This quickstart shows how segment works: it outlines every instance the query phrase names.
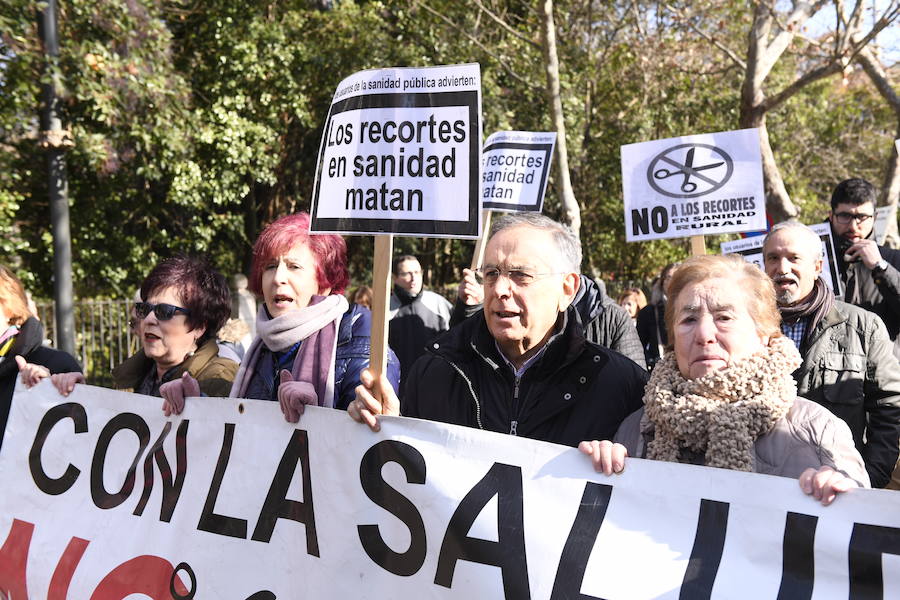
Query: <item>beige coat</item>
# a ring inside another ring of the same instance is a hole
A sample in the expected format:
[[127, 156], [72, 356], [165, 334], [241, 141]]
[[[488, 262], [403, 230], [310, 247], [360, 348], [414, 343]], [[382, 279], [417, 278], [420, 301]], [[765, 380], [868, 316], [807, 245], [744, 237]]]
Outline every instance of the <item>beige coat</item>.
[[[870, 487], [870, 481], [861, 456], [856, 449], [848, 426], [826, 409], [813, 402], [798, 398], [785, 417], [779, 420], [772, 431], [758, 438], [752, 448], [753, 471], [758, 473], [796, 478], [807, 468], [831, 467], [856, 481], [861, 487]], [[640, 427], [644, 412], [643, 408], [628, 417], [622, 424], [613, 440], [626, 446], [629, 456], [643, 458], [646, 453], [646, 443], [652, 439], [652, 431], [641, 434]], [[685, 462], [702, 465], [704, 457], [698, 454], [687, 457]]]

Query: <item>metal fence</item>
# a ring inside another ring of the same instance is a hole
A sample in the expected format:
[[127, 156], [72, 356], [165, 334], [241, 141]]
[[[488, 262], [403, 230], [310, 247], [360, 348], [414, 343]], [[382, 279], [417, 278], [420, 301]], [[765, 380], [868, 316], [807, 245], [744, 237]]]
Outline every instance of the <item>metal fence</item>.
[[[83, 300], [74, 302], [75, 342], [75, 358], [80, 362], [89, 383], [108, 387], [112, 385], [111, 369], [139, 350], [138, 341], [129, 328], [130, 309], [133, 302], [126, 300]], [[44, 325], [46, 338], [57, 348], [54, 302], [37, 302], [37, 316]]]

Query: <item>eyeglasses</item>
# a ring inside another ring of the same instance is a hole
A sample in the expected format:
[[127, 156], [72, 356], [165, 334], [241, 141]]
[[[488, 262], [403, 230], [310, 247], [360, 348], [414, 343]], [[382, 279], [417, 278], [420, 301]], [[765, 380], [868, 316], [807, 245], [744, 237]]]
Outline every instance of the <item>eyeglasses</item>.
[[489, 268], [478, 269], [475, 273], [477, 282], [482, 285], [495, 285], [501, 276], [505, 278], [517, 287], [526, 287], [539, 278], [560, 274], [555, 272], [539, 273], [533, 273], [519, 269], [501, 269], [493, 267]]
[[156, 318], [161, 321], [167, 321], [173, 318], [176, 314], [180, 312], [186, 315], [191, 314], [188, 309], [165, 303], [154, 304], [147, 302], [136, 302], [134, 306], [136, 313], [140, 319], [144, 319], [149, 315], [151, 311], [155, 314]]
[[844, 225], [849, 224], [853, 220], [860, 224], [865, 223], [868, 219], [873, 218], [873, 214], [859, 213], [842, 212], [833, 214], [837, 222]]

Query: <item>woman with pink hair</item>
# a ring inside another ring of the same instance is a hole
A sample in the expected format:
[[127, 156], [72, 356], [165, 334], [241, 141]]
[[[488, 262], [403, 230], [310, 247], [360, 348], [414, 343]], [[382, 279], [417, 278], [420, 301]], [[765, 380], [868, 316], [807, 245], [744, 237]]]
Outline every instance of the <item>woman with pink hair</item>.
[[[339, 235], [309, 235], [309, 213], [302, 212], [280, 218], [264, 229], [254, 246], [249, 289], [263, 300], [256, 318], [257, 336], [245, 354], [231, 390], [232, 397], [279, 401], [286, 420], [296, 423], [307, 404], [345, 409], [354, 396], [360, 373], [369, 363], [371, 312], [358, 304], [350, 307], [343, 293], [349, 282], [346, 245]], [[168, 414], [181, 412], [185, 396], [196, 395], [193, 382], [187, 377], [162, 393], [166, 400], [164, 411]], [[396, 390], [399, 382], [399, 365], [393, 353], [389, 353], [387, 376]]]

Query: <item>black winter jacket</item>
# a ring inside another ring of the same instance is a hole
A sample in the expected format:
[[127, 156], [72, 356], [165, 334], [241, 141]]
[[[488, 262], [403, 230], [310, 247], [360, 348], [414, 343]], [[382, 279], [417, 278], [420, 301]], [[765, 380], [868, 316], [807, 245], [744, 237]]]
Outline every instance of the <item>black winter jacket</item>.
[[608, 349], [586, 341], [573, 307], [560, 317], [562, 330], [549, 339], [546, 351], [518, 381], [500, 354], [481, 313], [470, 318], [432, 342], [427, 353], [415, 363], [407, 381], [406, 395], [401, 406], [402, 415], [504, 433], [571, 446], [585, 440], [612, 439], [618, 427], [627, 416], [642, 406], [642, 393], [647, 380], [647, 373], [632, 361]]
[[41, 365], [48, 368], [52, 374], [67, 372], [81, 372], [81, 368], [72, 356], [64, 352], [48, 348], [43, 346], [43, 327], [37, 319], [30, 317], [24, 322], [11, 347], [0, 364], [0, 446], [2, 446], [2, 441], [11, 406], [12, 398], [18, 373], [18, 367], [14, 357], [21, 354], [28, 362]]

